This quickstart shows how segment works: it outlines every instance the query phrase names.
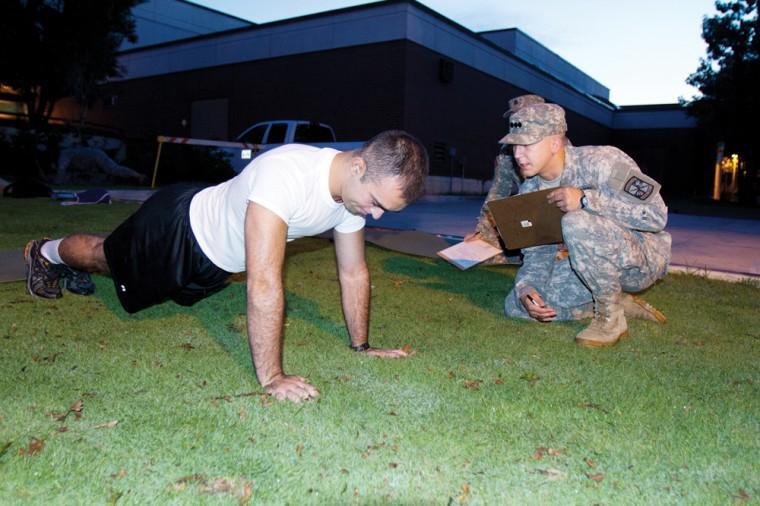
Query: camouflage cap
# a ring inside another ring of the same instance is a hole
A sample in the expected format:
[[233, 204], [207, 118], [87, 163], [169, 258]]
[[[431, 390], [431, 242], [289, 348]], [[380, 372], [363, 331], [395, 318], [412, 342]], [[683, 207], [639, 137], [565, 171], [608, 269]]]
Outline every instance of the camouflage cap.
[[502, 117], [507, 118], [512, 114], [516, 112], [523, 107], [534, 104], [541, 103], [545, 102], [544, 98], [537, 95], [529, 94], [515, 97], [509, 100], [508, 105], [509, 109], [503, 113]]
[[509, 133], [498, 142], [502, 144], [513, 144], [524, 145], [533, 144], [548, 136], [565, 134], [567, 129], [564, 109], [556, 104], [539, 103], [526, 106], [511, 115], [509, 119]]

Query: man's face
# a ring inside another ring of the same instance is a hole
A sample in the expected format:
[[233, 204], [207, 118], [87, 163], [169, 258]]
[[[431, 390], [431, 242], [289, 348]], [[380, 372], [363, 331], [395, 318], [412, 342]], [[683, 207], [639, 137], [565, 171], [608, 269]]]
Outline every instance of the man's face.
[[368, 178], [355, 177], [351, 182], [342, 196], [344, 205], [349, 212], [362, 217], [371, 216], [377, 220], [387, 211], [400, 211], [407, 205], [402, 196], [402, 183], [399, 177], [387, 177], [376, 180]]
[[552, 143], [553, 137], [546, 137], [541, 140], [533, 144], [525, 145], [514, 145], [513, 148], [514, 157], [520, 169], [520, 173], [524, 179], [537, 175], [542, 175], [553, 155]]

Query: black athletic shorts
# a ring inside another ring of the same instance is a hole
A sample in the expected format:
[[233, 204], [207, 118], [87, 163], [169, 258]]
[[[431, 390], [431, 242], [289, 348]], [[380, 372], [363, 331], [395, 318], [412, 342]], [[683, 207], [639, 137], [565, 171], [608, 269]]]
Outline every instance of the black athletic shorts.
[[189, 306], [225, 287], [230, 274], [213, 264], [200, 249], [190, 226], [189, 209], [192, 197], [204, 187], [182, 184], [167, 187], [156, 192], [140, 208], [104, 240], [104, 252], [120, 302], [127, 312], [132, 313], [170, 299], [180, 304]]

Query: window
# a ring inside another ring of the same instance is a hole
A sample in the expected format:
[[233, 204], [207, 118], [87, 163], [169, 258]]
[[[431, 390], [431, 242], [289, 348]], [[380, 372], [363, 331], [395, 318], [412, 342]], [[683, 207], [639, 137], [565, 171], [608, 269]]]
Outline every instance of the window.
[[264, 135], [266, 131], [268, 124], [262, 124], [252, 128], [240, 135], [238, 139], [240, 142], [244, 142], [254, 144], [262, 144]]
[[271, 125], [267, 141], [268, 144], [275, 144], [284, 143], [287, 130], [287, 123], [275, 123]]
[[299, 143], [321, 143], [332, 142], [334, 141], [334, 137], [330, 128], [316, 123], [302, 123], [297, 125], [294, 138], [294, 142]]

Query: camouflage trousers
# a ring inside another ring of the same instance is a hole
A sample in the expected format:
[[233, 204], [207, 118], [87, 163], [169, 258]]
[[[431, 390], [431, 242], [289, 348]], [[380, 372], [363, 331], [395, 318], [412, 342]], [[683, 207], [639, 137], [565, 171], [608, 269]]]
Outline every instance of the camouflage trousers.
[[[578, 211], [565, 214], [562, 220], [563, 236], [569, 255], [557, 255], [552, 264], [544, 266], [548, 274], [544, 286], [534, 286], [547, 304], [554, 308], [557, 313], [557, 320], [575, 320], [593, 316], [593, 300], [621, 292], [639, 292], [649, 287], [666, 274], [670, 255], [671, 238], [667, 233], [652, 234], [631, 230], [611, 219], [585, 212]], [[507, 296], [505, 302], [505, 313], [511, 317], [530, 318], [514, 288]]]

